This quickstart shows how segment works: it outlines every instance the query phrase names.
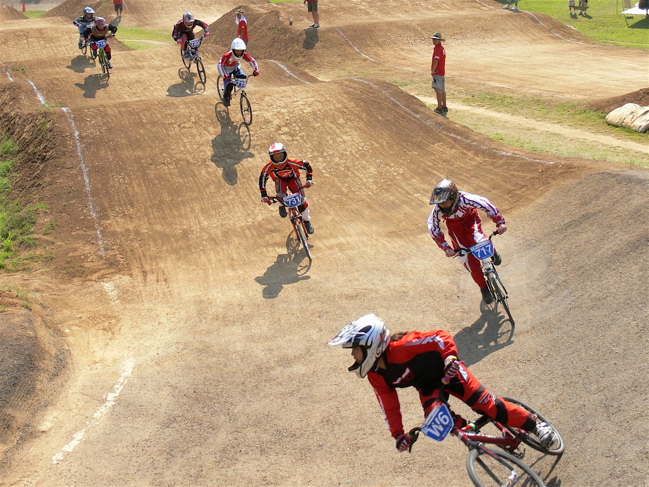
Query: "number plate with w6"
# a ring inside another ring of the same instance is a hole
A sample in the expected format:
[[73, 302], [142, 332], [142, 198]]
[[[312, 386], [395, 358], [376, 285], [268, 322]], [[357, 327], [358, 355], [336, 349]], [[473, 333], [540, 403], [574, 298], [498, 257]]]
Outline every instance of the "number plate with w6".
[[422, 432], [427, 436], [437, 441], [444, 441], [452, 429], [454, 424], [453, 418], [447, 405], [439, 402], [427, 417], [422, 427]]

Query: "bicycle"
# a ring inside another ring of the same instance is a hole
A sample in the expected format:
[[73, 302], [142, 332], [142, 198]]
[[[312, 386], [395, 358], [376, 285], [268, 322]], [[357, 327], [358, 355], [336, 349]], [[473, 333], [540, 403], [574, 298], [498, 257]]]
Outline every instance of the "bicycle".
[[102, 39], [90, 43], [97, 46], [97, 52], [96, 56], [91, 48], [92, 57], [93, 59], [98, 58], [100, 64], [102, 68], [102, 73], [106, 75], [109, 80], [110, 76], [110, 70], [111, 68], [105, 51], [105, 47], [109, 44], [107, 39]]
[[85, 31], [86, 27], [85, 25], [77, 24], [75, 24], [79, 30], [79, 40], [78, 47], [81, 51], [84, 56], [87, 54], [89, 43], [85, 38], [83, 35]]
[[[302, 215], [298, 208], [302, 203], [302, 195], [298, 192], [285, 196], [281, 199], [277, 197], [271, 197], [271, 201], [280, 204], [285, 207], [288, 211], [292, 225], [298, 241], [303, 246], [310, 263], [312, 260], [312, 254], [308, 243], [309, 235], [306, 229]], [[297, 252], [299, 249], [299, 245], [295, 250]], [[298, 191], [302, 189], [302, 186]]]
[[[239, 90], [240, 94], [240, 109], [245, 125], [252, 125], [253, 113], [251, 104], [245, 90], [249, 76], [241, 71], [242, 74], [233, 73], [230, 81], [234, 86], [230, 98], [232, 99]], [[221, 101], [223, 101], [226, 83], [223, 82], [223, 76], [219, 75], [217, 79], [218, 94]]]
[[[500, 423], [482, 414], [474, 421], [461, 428], [455, 424], [456, 416], [449, 407], [447, 396], [442, 390], [439, 401], [421, 426], [411, 429], [409, 434], [412, 439], [410, 449], [417, 440], [420, 432], [437, 441], [442, 442], [450, 435], [458, 437], [469, 449], [466, 464], [467, 472], [476, 487], [497, 486], [533, 485], [545, 487], [545, 483], [541, 479], [522, 459], [526, 451], [518, 449], [522, 443], [544, 454], [558, 456], [564, 452], [565, 447], [562, 437], [553, 425], [536, 410], [520, 401], [505, 396], [504, 399], [521, 407], [530, 413], [538, 420], [546, 423], [551, 427], [555, 437], [554, 443], [544, 448], [536, 438], [523, 430]], [[486, 434], [481, 431], [487, 425], [494, 425], [500, 434]], [[497, 446], [501, 449], [490, 449], [486, 444]]]
[[479, 260], [481, 265], [488, 289], [495, 302], [502, 304], [507, 314], [512, 325], [512, 335], [514, 330], [515, 324], [508, 302], [509, 297], [506, 289], [493, 263], [493, 258], [495, 250], [492, 240], [494, 236], [499, 235], [497, 231], [494, 231], [487, 240], [480, 242], [469, 248], [460, 247], [453, 249], [461, 255], [471, 253]]
[[192, 62], [195, 62], [198, 75], [201, 83], [206, 84], [206, 73], [199, 50], [199, 48], [202, 43], [203, 37], [187, 41], [187, 48], [184, 52], [181, 45], [180, 52], [183, 63], [186, 69], [190, 70]]

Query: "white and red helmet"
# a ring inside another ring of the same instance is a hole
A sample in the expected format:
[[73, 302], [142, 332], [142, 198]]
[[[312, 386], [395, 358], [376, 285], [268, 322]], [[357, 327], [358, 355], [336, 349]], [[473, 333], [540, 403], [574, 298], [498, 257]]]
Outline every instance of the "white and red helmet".
[[[269, 154], [271, 161], [275, 164], [282, 164], [286, 162], [287, 158], [287, 151], [285, 145], [282, 143], [277, 142], [272, 144], [269, 148]], [[277, 161], [273, 156], [276, 154], [283, 154], [282, 160]]]
[[390, 341], [390, 331], [385, 326], [384, 322], [380, 318], [373, 314], [369, 314], [355, 320], [343, 328], [328, 344], [334, 346], [342, 345], [343, 348], [351, 348], [360, 347], [363, 352], [363, 360], [361, 364], [355, 363], [347, 369], [351, 372], [355, 372], [359, 378], [364, 378], [374, 367], [387, 348]]

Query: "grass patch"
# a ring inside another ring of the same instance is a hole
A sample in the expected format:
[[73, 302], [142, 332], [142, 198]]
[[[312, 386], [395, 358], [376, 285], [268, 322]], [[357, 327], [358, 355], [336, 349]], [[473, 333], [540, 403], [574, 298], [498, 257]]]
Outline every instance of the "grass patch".
[[24, 206], [17, 200], [11, 198], [12, 183], [11, 178], [15, 162], [15, 156], [19, 149], [18, 144], [2, 134], [0, 145], [0, 269], [9, 270], [18, 270], [27, 268], [29, 260], [34, 260], [34, 255], [18, 256], [19, 250], [33, 247], [37, 244], [32, 234], [40, 211], [45, 205], [38, 205]]
[[47, 12], [44, 10], [27, 10], [26, 12], [22, 12], [29, 18], [32, 19], [44, 17], [42, 16]]
[[175, 44], [170, 31], [157, 29], [147, 29], [135, 27], [125, 27], [119, 26], [117, 33], [117, 38], [123, 43], [129, 47], [136, 50], [140, 50], [163, 47], [167, 45], [171, 45]]
[[[644, 15], [640, 16], [627, 17], [626, 21], [621, 13], [623, 9], [623, 0], [618, 0], [607, 2], [590, 1], [586, 16], [580, 16], [578, 8], [579, 0], [576, 1], [578, 11], [576, 16], [570, 16], [567, 0], [521, 0], [519, 7], [525, 10], [543, 13], [577, 30], [584, 35], [602, 42], [610, 43], [626, 47], [638, 48], [649, 51], [649, 20]], [[634, 5], [637, 0], [631, 0]], [[503, 4], [503, 0], [498, 0]]]

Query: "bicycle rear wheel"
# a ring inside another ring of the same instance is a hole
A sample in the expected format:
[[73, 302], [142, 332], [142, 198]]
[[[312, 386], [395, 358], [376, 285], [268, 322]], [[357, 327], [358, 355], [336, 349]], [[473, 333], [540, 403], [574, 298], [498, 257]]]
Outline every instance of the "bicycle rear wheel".
[[220, 100], [223, 101], [224, 89], [223, 82], [224, 84], [222, 75], [219, 75], [217, 79], [217, 89]]
[[496, 270], [494, 268], [493, 272], [489, 272], [487, 282], [491, 292], [495, 300], [502, 305], [505, 310], [507, 315], [511, 322], [513, 327], [515, 323], [510, 310], [508, 303], [508, 295], [506, 290]]
[[101, 48], [98, 55], [100, 64], [102, 68], [102, 73], [106, 75], [109, 79], [110, 75], [110, 74], [107, 57], [105, 51]]
[[253, 118], [253, 114], [250, 102], [245, 91], [242, 91], [240, 97], [240, 103], [241, 113], [244, 121], [247, 125], [251, 125]]
[[516, 399], [506, 397], [502, 397], [507, 401], [517, 405], [524, 409], [531, 414], [536, 417], [539, 421], [547, 423], [552, 430], [555, 436], [555, 441], [547, 448], [542, 446], [536, 438], [536, 437], [517, 428], [506, 426], [507, 429], [524, 443], [537, 451], [550, 455], [560, 455], [564, 452], [565, 446], [563, 439], [558, 431], [547, 418], [530, 406]]
[[298, 239], [303, 247], [309, 260], [312, 261], [312, 256], [311, 251], [309, 247], [307, 234], [304, 225], [303, 221], [301, 219], [297, 219], [293, 222]]
[[182, 46], [180, 46], [180, 53], [183, 64], [184, 65], [186, 69], [190, 70], [191, 66], [191, 62], [190, 58], [183, 56], [184, 52], [182, 48]]
[[531, 468], [515, 456], [503, 451], [498, 450], [494, 451], [483, 448], [476, 448], [470, 452], [467, 458], [466, 467], [470, 477], [476, 487], [527, 486], [545, 487], [545, 483], [541, 479]]
[[206, 72], [203, 64], [201, 58], [197, 58], [196, 61], [197, 70], [200, 81], [204, 84], [206, 83]]
[[88, 45], [85, 41], [81, 50], [82, 54], [85, 56], [87, 53], [88, 49]]

